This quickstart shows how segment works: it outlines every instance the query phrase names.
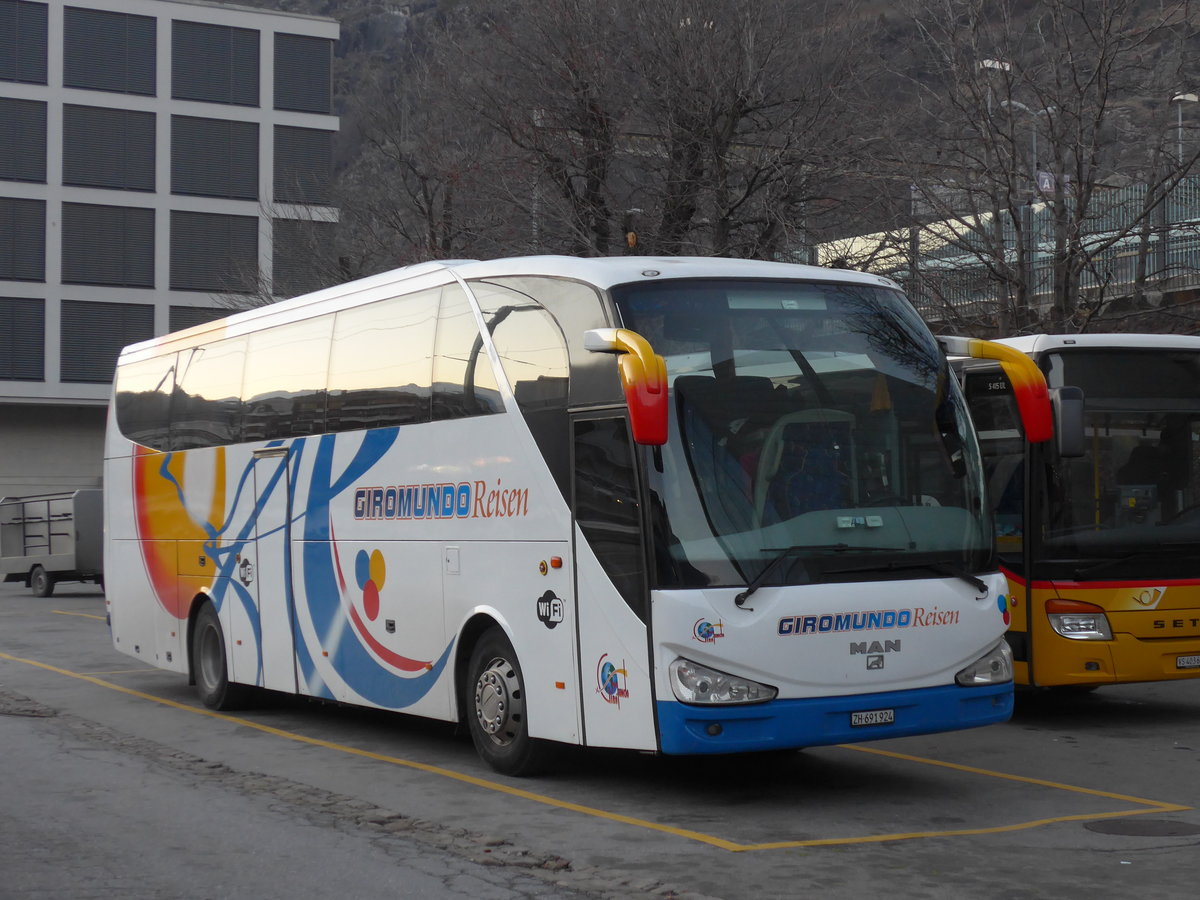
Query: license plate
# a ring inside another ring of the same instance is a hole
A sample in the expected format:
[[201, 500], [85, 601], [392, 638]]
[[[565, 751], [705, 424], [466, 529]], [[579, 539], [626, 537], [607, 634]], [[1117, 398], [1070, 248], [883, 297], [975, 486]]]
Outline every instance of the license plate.
[[1200, 655], [1189, 655], [1187, 656], [1181, 656], [1177, 657], [1177, 668], [1182, 669], [1200, 668]]
[[852, 727], [869, 726], [893, 724], [895, 720], [895, 710], [890, 708], [875, 710], [852, 712], [850, 723]]

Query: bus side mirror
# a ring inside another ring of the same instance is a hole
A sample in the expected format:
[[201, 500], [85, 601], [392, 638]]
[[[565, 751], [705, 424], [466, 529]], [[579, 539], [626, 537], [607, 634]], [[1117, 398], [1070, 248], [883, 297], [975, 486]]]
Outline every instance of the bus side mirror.
[[668, 433], [668, 392], [666, 366], [663, 357], [655, 353], [649, 342], [636, 332], [618, 328], [590, 329], [584, 333], [584, 346], [588, 351], [617, 353], [620, 378], [629, 412], [632, 437], [636, 444], [658, 446], [666, 444]]
[[1057, 450], [1060, 457], [1067, 458], [1077, 458], [1085, 455], [1084, 394], [1081, 388], [1070, 386], [1065, 386], [1050, 390], [1050, 396], [1054, 420], [1054, 432]]
[[945, 354], [980, 359], [990, 359], [998, 361], [1013, 391], [1025, 436], [1030, 443], [1040, 443], [1048, 440], [1053, 436], [1054, 420], [1045, 376], [1029, 356], [1009, 346], [986, 340], [954, 336], [938, 336], [936, 339]]

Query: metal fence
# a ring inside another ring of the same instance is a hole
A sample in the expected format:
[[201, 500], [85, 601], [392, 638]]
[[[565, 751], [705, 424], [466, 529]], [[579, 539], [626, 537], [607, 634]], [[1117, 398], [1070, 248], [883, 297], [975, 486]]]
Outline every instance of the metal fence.
[[[1172, 188], [1141, 224], [1148, 186], [1140, 184], [1100, 191], [1090, 206], [1079, 235], [1084, 247], [1094, 247], [1079, 278], [1083, 296], [1110, 300], [1129, 295], [1138, 278], [1139, 265], [1144, 265], [1144, 288], [1149, 291], [1164, 292], [1200, 286], [1200, 176], [1190, 176]], [[932, 321], [996, 319], [1004, 300], [1012, 301], [1015, 285], [987, 269], [979, 259], [989, 257], [994, 241], [971, 235], [923, 253], [903, 269], [889, 273], [903, 284], [918, 310]], [[1054, 288], [1054, 210], [1049, 203], [1030, 205], [1026, 214], [1029, 280], [1036, 307], [1051, 307]], [[1007, 250], [1006, 265], [1016, 266], [1019, 232], [1010, 220], [1000, 225], [1001, 238]]]

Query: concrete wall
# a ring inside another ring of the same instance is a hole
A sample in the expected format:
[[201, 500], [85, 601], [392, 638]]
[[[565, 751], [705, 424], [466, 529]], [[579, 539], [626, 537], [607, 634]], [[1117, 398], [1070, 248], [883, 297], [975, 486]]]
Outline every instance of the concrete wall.
[[24, 404], [1, 404], [0, 409], [0, 496], [17, 496], [101, 486], [101, 480], [106, 406], [77, 407]]

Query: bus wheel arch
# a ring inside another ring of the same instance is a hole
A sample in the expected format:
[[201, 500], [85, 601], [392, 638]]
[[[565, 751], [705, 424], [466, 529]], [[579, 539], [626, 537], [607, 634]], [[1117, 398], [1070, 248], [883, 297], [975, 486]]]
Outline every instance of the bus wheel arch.
[[517, 776], [532, 775], [544, 769], [553, 756], [553, 745], [529, 736], [524, 675], [511, 640], [503, 628], [489, 616], [477, 616], [468, 622], [461, 633], [455, 668], [460, 700], [460, 721], [464, 720], [479, 755], [490, 767], [503, 774]]

